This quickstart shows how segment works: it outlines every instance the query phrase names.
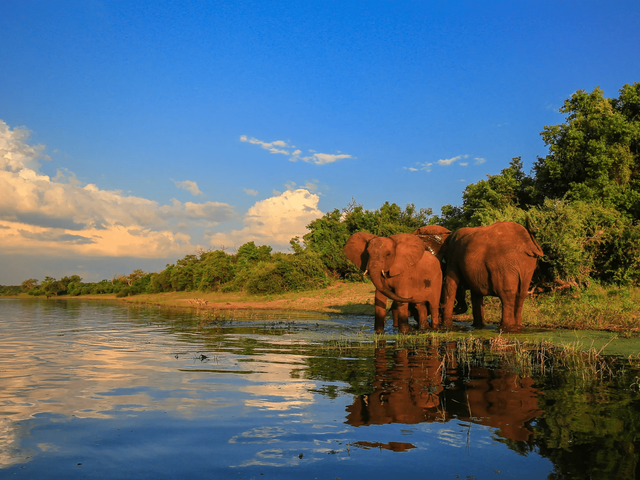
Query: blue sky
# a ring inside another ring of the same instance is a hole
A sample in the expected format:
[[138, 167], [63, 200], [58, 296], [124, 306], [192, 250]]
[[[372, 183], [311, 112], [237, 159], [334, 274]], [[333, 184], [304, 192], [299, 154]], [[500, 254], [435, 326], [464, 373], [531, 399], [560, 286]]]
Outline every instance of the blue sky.
[[20, 284], [24, 279], [77, 274], [90, 282], [139, 269], [157, 271], [202, 247], [231, 251], [250, 240], [287, 252], [290, 237], [304, 235], [308, 222], [354, 200], [368, 209], [377, 209], [386, 201], [432, 208], [436, 214], [444, 204], [460, 205], [463, 188], [505, 168], [512, 157], [521, 156], [527, 171], [547, 151], [539, 134], [544, 126], [563, 122], [558, 110], [573, 92], [600, 87], [612, 98], [624, 84], [640, 81], [640, 3], [636, 1], [437, 2], [363, 1], [320, 2], [36, 1], [0, 3], [0, 263], [0, 284]]

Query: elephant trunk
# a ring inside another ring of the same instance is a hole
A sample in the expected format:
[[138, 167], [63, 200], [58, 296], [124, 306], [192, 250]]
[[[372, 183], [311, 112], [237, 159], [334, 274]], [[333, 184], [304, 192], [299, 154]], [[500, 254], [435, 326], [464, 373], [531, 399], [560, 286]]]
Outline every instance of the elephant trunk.
[[371, 262], [370, 260], [368, 267], [369, 273], [372, 281], [376, 289], [388, 298], [395, 301], [404, 303], [413, 301], [413, 300], [398, 296], [390, 289], [385, 279], [385, 273], [383, 269], [383, 262]]

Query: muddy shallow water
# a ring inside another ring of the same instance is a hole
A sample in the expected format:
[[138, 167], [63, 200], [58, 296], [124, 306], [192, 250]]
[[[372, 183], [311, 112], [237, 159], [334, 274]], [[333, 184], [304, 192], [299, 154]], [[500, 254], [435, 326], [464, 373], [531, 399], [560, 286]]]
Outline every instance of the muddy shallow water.
[[[607, 375], [554, 369], [530, 371], [515, 367], [500, 357], [464, 353], [457, 342], [446, 340], [407, 345], [370, 342], [371, 319], [320, 315], [270, 314], [269, 318], [220, 319], [159, 309], [93, 302], [42, 300], [0, 300], [0, 478], [311, 478], [466, 478], [487, 479], [636, 478], [640, 453], [640, 372], [623, 362], [615, 362]], [[351, 348], [363, 339], [362, 348]]]

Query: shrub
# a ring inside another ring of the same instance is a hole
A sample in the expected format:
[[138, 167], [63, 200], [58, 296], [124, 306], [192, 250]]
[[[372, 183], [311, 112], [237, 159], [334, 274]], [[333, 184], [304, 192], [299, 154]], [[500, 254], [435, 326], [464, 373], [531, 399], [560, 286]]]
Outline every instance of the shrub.
[[524, 225], [528, 214], [536, 230], [534, 235], [545, 255], [539, 261], [536, 277], [547, 282], [586, 284], [592, 279], [613, 283], [624, 284], [637, 283], [640, 279], [640, 226], [632, 226], [632, 221], [610, 207], [593, 203], [574, 201], [546, 199], [543, 205], [531, 208], [528, 212], [513, 206], [502, 209], [487, 208], [475, 214], [483, 226], [499, 221], [514, 221]]
[[116, 297], [119, 298], [125, 297], [130, 295], [132, 294], [131, 289], [130, 287], [123, 287], [125, 288], [121, 288], [116, 294]]
[[249, 272], [244, 289], [249, 293], [258, 294], [275, 294], [296, 291], [312, 290], [324, 287], [330, 282], [324, 270], [324, 265], [316, 255], [307, 252], [299, 254], [284, 254], [276, 255], [273, 263], [260, 262], [256, 267]]

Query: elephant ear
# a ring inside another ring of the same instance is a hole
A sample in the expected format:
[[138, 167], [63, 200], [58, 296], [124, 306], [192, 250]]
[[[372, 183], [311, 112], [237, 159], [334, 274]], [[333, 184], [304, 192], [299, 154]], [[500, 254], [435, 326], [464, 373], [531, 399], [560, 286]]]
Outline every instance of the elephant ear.
[[424, 244], [420, 238], [411, 234], [399, 234], [390, 236], [396, 246], [395, 259], [389, 271], [389, 276], [393, 277], [402, 273], [408, 268], [416, 264], [422, 257], [425, 252], [425, 248]]
[[365, 232], [357, 232], [351, 236], [345, 245], [344, 250], [346, 257], [351, 261], [362, 271], [366, 271], [369, 258], [369, 256], [366, 250], [367, 243], [372, 239], [377, 237], [376, 235]]

